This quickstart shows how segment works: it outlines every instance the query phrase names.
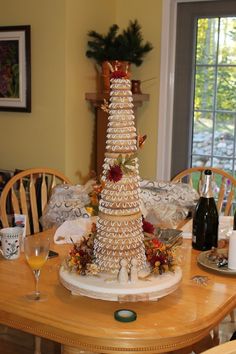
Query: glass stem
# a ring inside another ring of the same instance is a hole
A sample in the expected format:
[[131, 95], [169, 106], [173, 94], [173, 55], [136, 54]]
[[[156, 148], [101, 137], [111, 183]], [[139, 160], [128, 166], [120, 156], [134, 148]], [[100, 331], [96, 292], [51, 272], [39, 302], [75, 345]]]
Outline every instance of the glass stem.
[[35, 292], [36, 298], [40, 298], [39, 285], [40, 269], [36, 269], [38, 270], [33, 270], [33, 271], [35, 278]]

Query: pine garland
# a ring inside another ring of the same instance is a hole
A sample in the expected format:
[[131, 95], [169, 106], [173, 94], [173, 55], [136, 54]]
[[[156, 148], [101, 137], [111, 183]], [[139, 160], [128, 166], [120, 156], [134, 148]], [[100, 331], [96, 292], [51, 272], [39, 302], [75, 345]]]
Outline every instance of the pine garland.
[[143, 39], [140, 25], [137, 20], [132, 21], [134, 22], [130, 21], [128, 27], [122, 33], [118, 34], [119, 27], [117, 24], [113, 24], [109, 29], [107, 34], [103, 35], [93, 30], [88, 32], [88, 36], [91, 38], [87, 43], [89, 48], [86, 52], [86, 56], [93, 59], [100, 64], [104, 61], [108, 60], [109, 61], [116, 60], [127, 61], [136, 65], [136, 66], [140, 66], [143, 61], [143, 57], [154, 48], [150, 42], [143, 43]]

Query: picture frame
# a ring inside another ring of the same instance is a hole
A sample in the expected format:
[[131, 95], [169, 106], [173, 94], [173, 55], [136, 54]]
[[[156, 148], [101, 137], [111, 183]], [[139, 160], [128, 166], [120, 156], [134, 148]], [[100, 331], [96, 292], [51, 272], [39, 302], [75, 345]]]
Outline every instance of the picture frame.
[[0, 111], [25, 112], [31, 112], [31, 60], [30, 45], [31, 47], [30, 38], [31, 30], [30, 25], [23, 25], [21, 26], [0, 26]]

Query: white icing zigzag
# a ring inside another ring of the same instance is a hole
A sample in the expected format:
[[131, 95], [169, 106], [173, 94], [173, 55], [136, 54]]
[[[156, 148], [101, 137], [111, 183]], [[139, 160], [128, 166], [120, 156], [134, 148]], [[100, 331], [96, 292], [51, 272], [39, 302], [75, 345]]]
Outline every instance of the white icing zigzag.
[[[140, 208], [140, 195], [138, 165], [138, 160], [134, 155], [137, 149], [137, 135], [135, 125], [135, 118], [133, 110], [133, 98], [130, 90], [131, 84], [129, 79], [111, 79], [111, 87], [106, 145], [105, 159], [104, 159], [102, 180], [104, 186], [99, 203], [99, 212], [97, 224], [97, 232], [94, 247], [95, 262], [101, 270], [108, 271], [114, 273], [119, 270], [121, 259], [127, 259], [129, 269], [132, 258], [137, 259], [139, 269], [145, 268], [146, 264], [145, 250], [143, 240], [142, 220]], [[107, 176], [111, 171], [111, 167], [118, 163], [117, 158], [121, 153], [122, 159], [119, 163], [124, 164], [130, 157], [132, 162], [123, 172], [122, 179], [115, 182], [108, 180]]]
[[116, 128], [112, 127], [112, 123], [109, 128], [108, 126], [107, 132], [108, 134], [111, 133], [125, 134], [129, 133], [134, 132], [136, 136], [136, 128], [134, 126], [126, 127], [128, 126], [124, 127], [120, 127]]
[[[110, 102], [115, 103], [124, 103], [133, 102], [133, 98], [131, 97], [126, 97], [118, 96], [114, 96], [116, 97], [111, 97], [110, 100]], [[111, 105], [113, 104], [110, 104], [111, 107], [116, 107]]]
[[[126, 133], [118, 134], [114, 133], [116, 134], [107, 134], [107, 138], [110, 139], [107, 141], [112, 140], [118, 140], [122, 141], [122, 139], [131, 139], [135, 138], [136, 138], [136, 137], [136, 133], [130, 133], [124, 134]], [[135, 139], [135, 143], [136, 141], [136, 139]]]
[[119, 114], [121, 115], [109, 115], [108, 117], [108, 121], [110, 121], [114, 122], [118, 121], [119, 123], [123, 121], [127, 123], [131, 121], [132, 121], [132, 122], [134, 126], [134, 120], [132, 115], [127, 116], [123, 114]]

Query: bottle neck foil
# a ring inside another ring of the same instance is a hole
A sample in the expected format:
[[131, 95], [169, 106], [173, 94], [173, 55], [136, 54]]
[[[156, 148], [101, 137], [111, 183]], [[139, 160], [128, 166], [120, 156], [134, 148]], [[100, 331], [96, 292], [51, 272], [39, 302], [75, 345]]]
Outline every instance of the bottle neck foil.
[[205, 175], [205, 180], [202, 191], [202, 197], [207, 198], [213, 198], [212, 183], [211, 175]]

